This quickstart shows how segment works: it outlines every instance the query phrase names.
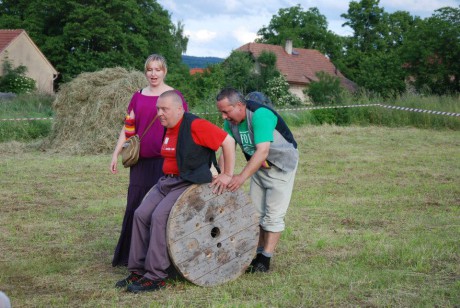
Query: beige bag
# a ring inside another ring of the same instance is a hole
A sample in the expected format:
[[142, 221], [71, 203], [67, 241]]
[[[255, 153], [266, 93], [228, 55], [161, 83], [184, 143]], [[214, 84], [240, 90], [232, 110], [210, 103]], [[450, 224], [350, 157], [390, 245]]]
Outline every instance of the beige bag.
[[133, 136], [127, 139], [123, 145], [121, 152], [123, 166], [126, 168], [130, 167], [136, 164], [139, 158], [140, 146], [140, 142], [141, 140], [150, 128], [156, 119], [157, 117], [156, 115], [154, 118], [146, 129], [141, 137], [140, 137], [136, 134]]
[[127, 168], [137, 163], [139, 157], [140, 147], [140, 139], [138, 135], [137, 134], [133, 136], [126, 140], [121, 151], [122, 161], [124, 167]]

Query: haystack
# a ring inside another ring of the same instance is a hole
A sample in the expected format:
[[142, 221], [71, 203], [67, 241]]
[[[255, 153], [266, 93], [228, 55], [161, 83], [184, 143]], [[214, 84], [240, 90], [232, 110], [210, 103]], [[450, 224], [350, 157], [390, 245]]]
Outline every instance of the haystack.
[[62, 86], [53, 104], [55, 113], [53, 128], [50, 138], [48, 148], [61, 152], [76, 154], [90, 154], [111, 153], [115, 146], [122, 126], [127, 107], [134, 92], [146, 86], [146, 78], [142, 72], [117, 67], [115, 68], [107, 68], [100, 71], [89, 73], [82, 73], [70, 82]]

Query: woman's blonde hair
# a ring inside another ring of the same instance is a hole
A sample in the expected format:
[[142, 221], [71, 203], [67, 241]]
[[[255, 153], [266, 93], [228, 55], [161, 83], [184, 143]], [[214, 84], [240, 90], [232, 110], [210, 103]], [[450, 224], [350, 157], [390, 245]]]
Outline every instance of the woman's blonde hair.
[[147, 70], [147, 68], [150, 62], [155, 61], [159, 62], [160, 63], [160, 67], [166, 74], [167, 70], [167, 66], [166, 59], [162, 56], [158, 54], [152, 54], [146, 59], [144, 67], [144, 72], [148, 71]]

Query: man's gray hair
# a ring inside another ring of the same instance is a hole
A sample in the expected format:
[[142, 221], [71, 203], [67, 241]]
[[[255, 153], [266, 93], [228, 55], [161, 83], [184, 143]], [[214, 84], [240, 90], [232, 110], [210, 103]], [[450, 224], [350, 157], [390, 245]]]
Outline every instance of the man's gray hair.
[[240, 102], [245, 105], [246, 105], [246, 101], [244, 97], [240, 92], [233, 88], [229, 87], [225, 88], [220, 91], [216, 98], [217, 101], [220, 101], [226, 98], [228, 99], [229, 103], [233, 106]]

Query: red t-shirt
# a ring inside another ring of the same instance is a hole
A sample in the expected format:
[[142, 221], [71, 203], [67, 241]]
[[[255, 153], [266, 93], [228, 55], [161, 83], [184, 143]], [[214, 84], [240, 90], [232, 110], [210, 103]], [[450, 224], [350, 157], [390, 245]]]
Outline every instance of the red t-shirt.
[[[204, 119], [197, 119], [192, 122], [191, 129], [193, 141], [197, 144], [209, 148], [215, 151], [217, 151], [228, 134], [219, 127]], [[164, 158], [163, 169], [163, 174], [172, 174], [179, 175], [179, 170], [176, 158], [176, 148], [179, 129], [182, 119], [181, 119], [175, 127], [167, 129], [161, 149], [161, 154]]]

